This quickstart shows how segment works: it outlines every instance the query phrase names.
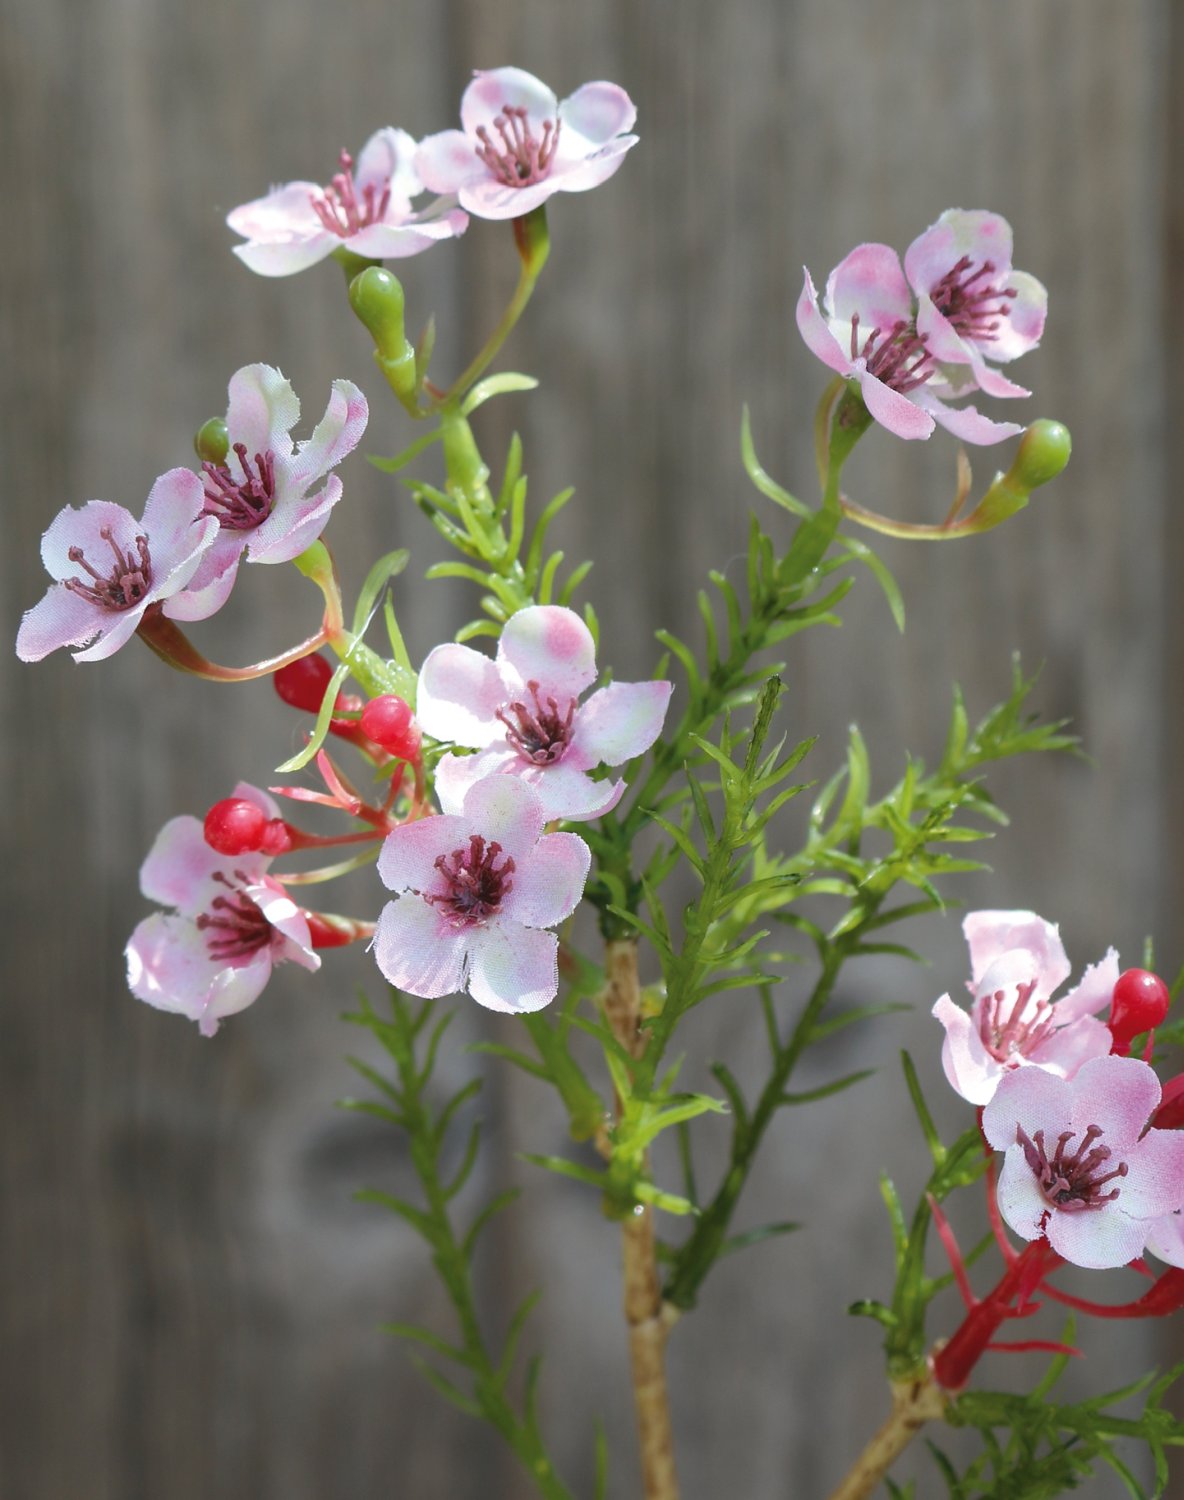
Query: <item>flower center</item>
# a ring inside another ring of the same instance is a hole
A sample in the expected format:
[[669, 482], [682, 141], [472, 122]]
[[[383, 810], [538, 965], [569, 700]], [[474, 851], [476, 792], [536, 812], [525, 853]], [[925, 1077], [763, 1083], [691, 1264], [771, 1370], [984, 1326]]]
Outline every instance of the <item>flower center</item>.
[[500, 182], [507, 186], [518, 188], [539, 182], [549, 175], [554, 159], [561, 128], [560, 120], [543, 122], [541, 141], [534, 136], [529, 125], [526, 107], [505, 105], [493, 121], [493, 126], [500, 138], [500, 149], [485, 126], [478, 127], [476, 132], [481, 144], [475, 148], [477, 155]]
[[1017, 1065], [1055, 1030], [1051, 1004], [1044, 1000], [1031, 1000], [1038, 981], [1034, 979], [1026, 983], [1017, 984], [1014, 1002], [1005, 1015], [1006, 991], [999, 990], [983, 999], [979, 1022], [979, 1034], [985, 1048], [999, 1063]]
[[854, 313], [851, 320], [850, 358], [863, 358], [867, 371], [893, 390], [905, 394], [926, 382], [932, 372], [932, 363], [926, 347], [926, 336], [918, 335], [914, 325], [903, 320], [896, 321], [881, 341], [881, 328], [873, 328], [860, 348], [859, 341], [859, 314]]
[[243, 871], [235, 870], [233, 880], [222, 872], [215, 872], [213, 879], [227, 888], [230, 894], [215, 896], [208, 911], [195, 918], [198, 929], [207, 933], [207, 949], [214, 960], [235, 963], [248, 959], [271, 942], [272, 927], [257, 904], [235, 882], [247, 883], [248, 878]]
[[514, 860], [507, 856], [498, 864], [502, 851], [500, 844], [495, 841], [486, 842], [481, 835], [471, 835], [469, 845], [438, 857], [434, 863], [446, 886], [447, 890], [424, 897], [431, 904], [440, 906], [458, 926], [482, 922], [496, 911], [503, 898], [514, 887], [510, 877], [515, 868]]
[[1071, 1211], [1098, 1209], [1119, 1197], [1120, 1188], [1116, 1187], [1107, 1192], [1102, 1190], [1109, 1181], [1127, 1176], [1129, 1166], [1121, 1161], [1110, 1172], [1101, 1170], [1111, 1159], [1111, 1149], [1094, 1143], [1104, 1132], [1096, 1125], [1087, 1126], [1077, 1151], [1070, 1153], [1066, 1148], [1077, 1132], [1067, 1131], [1058, 1136], [1055, 1150], [1051, 1158], [1046, 1153], [1043, 1130], [1037, 1130], [1030, 1139], [1021, 1126], [1017, 1126], [1016, 1138], [1045, 1198], [1053, 1208]]
[[205, 515], [216, 517], [223, 529], [246, 530], [255, 528], [267, 518], [273, 508], [275, 497], [275, 461], [271, 451], [255, 454], [253, 471], [247, 457], [245, 444], [237, 443], [232, 446], [238, 457], [244, 478], [236, 479], [228, 467], [205, 461], [202, 466], [205, 474]]
[[97, 571], [86, 559], [81, 548], [77, 546], [70, 547], [67, 554], [70, 561], [81, 566], [89, 576], [90, 582], [78, 577], [63, 580], [64, 587], [92, 603], [108, 610], [121, 612], [140, 604], [148, 594], [151, 584], [151, 559], [146, 535], [137, 535], [134, 540], [137, 555], [133, 557], [131, 549], [123, 550], [115, 542], [111, 527], [100, 527], [100, 536], [110, 548], [114, 560], [106, 576]]
[[571, 729], [577, 703], [575, 698], [569, 700], [565, 715], [561, 717], [557, 700], [551, 696], [541, 703], [539, 696], [540, 683], [528, 680], [527, 687], [533, 701], [533, 708], [519, 700], [496, 712], [496, 716], [506, 729], [506, 739], [523, 759], [540, 766], [551, 765], [561, 759], [571, 741]]
[[984, 261], [976, 270], [970, 256], [963, 256], [931, 290], [930, 295], [935, 306], [948, 320], [960, 336], [976, 341], [992, 341], [998, 336], [999, 320], [1009, 315], [1009, 300], [1017, 296], [1016, 289], [998, 288], [990, 282], [995, 270], [994, 262]]
[[366, 184], [359, 197], [352, 170], [355, 159], [344, 149], [339, 157], [341, 169], [319, 194], [310, 194], [311, 205], [326, 229], [344, 239], [382, 219], [390, 202], [391, 190], [389, 179], [381, 189], [374, 183]]

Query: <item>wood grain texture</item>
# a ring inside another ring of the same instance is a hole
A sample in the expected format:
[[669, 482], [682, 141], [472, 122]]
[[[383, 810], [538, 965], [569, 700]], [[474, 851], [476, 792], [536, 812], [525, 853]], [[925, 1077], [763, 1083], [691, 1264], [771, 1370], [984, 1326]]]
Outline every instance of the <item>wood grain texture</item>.
[[[469, 68], [518, 61], [567, 92], [589, 77], [617, 78], [639, 103], [642, 141], [609, 186], [554, 205], [552, 263], [504, 362], [544, 378], [539, 393], [491, 405], [478, 427], [495, 466], [511, 426], [522, 432], [535, 500], [575, 482], [578, 498], [556, 527], [570, 558], [590, 554], [606, 659], [624, 679], [652, 668], [658, 625], [696, 634], [689, 581], [739, 566], [752, 493], [736, 458], [744, 400], [764, 464], [798, 494], [812, 496], [809, 420], [823, 379], [792, 327], [803, 262], [819, 277], [861, 239], [905, 245], [948, 204], [995, 207], [1015, 226], [1018, 262], [1051, 287], [1047, 344], [1024, 362], [1028, 414], [1060, 416], [1075, 433], [1070, 473], [1010, 525], [970, 545], [884, 548], [908, 599], [910, 630], [899, 639], [869, 578], [849, 598], [846, 628], [795, 645], [786, 676], [788, 733], [821, 733], [810, 774], [836, 765], [852, 719], [872, 742], [879, 786], [896, 778], [905, 748], [938, 750], [953, 678], [980, 710], [1005, 692], [1012, 649], [1043, 670], [1038, 706], [1073, 720], [1095, 762], [1017, 765], [996, 782], [1016, 821], [962, 895], [973, 904], [1031, 905], [1059, 921], [1076, 965], [1115, 945], [1132, 961], [1153, 922], [1167, 968], [1184, 959], [1178, 932], [1179, 506], [1179, 101], [1168, 71], [1181, 26], [1168, 0], [897, 0], [610, 1], [577, 7], [546, 0], [345, 0], [331, 11], [310, 2], [0, 0], [0, 265], [5, 289], [0, 414], [8, 535], [0, 577], [9, 632], [42, 591], [36, 540], [59, 506], [101, 496], [138, 508], [158, 472], [189, 459], [191, 432], [222, 405], [230, 372], [260, 358], [284, 368], [313, 416], [336, 375], [358, 379], [375, 405], [368, 450], [394, 452], [406, 431], [383, 399], [334, 267], [279, 283], [253, 278], [229, 254], [223, 213], [276, 181], [326, 174], [336, 152], [389, 121], [421, 134], [450, 125]], [[363, 955], [343, 955], [320, 985], [287, 974], [213, 1042], [127, 998], [119, 953], [141, 914], [137, 866], [165, 818], [206, 807], [242, 776], [260, 783], [296, 743], [296, 725], [265, 686], [223, 689], [179, 680], [132, 648], [103, 665], [3, 663], [5, 1005], [0, 1074], [4, 1285], [0, 1492], [24, 1500], [274, 1500], [395, 1495], [513, 1500], [529, 1491], [500, 1446], [429, 1393], [379, 1322], [447, 1316], [418, 1243], [349, 1195], [357, 1185], [410, 1186], [410, 1166], [380, 1129], [331, 1109], [352, 1088], [339, 1014], [374, 973]], [[686, 1500], [823, 1493], [887, 1408], [872, 1328], [841, 1316], [855, 1296], [884, 1293], [886, 1242], [874, 1181], [883, 1165], [915, 1187], [916, 1150], [893, 1060], [905, 1044], [939, 1077], [929, 1004], [964, 971], [955, 915], [913, 934], [938, 963], [931, 975], [870, 962], [847, 979], [844, 1000], [910, 999], [917, 1016], [883, 1021], [811, 1063], [810, 1081], [876, 1063], [877, 1078], [778, 1131], [743, 1219], [804, 1218], [812, 1229], [724, 1264], [669, 1344]], [[594, 1416], [604, 1415], [614, 1455], [613, 1495], [634, 1493], [615, 1231], [575, 1184], [530, 1178], [531, 1197], [501, 1228], [482, 1266], [491, 1325], [534, 1283], [547, 1288], [536, 1337], [549, 1351], [543, 1403], [559, 1468], [589, 1493]], [[471, 611], [470, 600], [419, 577], [437, 553], [405, 494], [355, 459], [329, 536], [353, 587], [378, 550], [414, 547], [398, 601], [412, 651], [420, 656]], [[509, 232], [476, 222], [464, 241], [405, 264], [411, 322], [438, 315], [440, 376], [457, 371], [513, 284]], [[198, 638], [215, 658], [243, 661], [306, 633], [317, 601], [283, 570], [260, 570]], [[916, 519], [940, 515], [954, 472], [951, 440], [909, 447], [875, 433], [851, 466], [857, 497]], [[547, 1094], [494, 1073], [483, 1106], [491, 1140], [482, 1185], [522, 1177], [515, 1152], [567, 1149]], [[739, 997], [697, 1016], [690, 1047], [758, 1077], [760, 1026]], [[1115, 1385], [1147, 1351], [1147, 1330], [1123, 1330], [1083, 1379]], [[462, 1006], [463, 1039], [506, 1035], [497, 1022]], [[477, 1064], [457, 1049], [448, 1058], [457, 1078]]]

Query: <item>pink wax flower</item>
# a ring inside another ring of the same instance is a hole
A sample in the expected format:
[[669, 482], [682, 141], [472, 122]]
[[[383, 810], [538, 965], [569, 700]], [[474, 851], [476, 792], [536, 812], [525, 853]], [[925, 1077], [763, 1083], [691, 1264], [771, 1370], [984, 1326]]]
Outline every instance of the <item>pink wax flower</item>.
[[468, 790], [460, 814], [435, 816], [400, 826], [387, 835], [378, 863], [379, 876], [396, 895], [379, 916], [374, 944], [378, 966], [389, 981], [406, 992], [430, 999], [465, 990], [484, 1007], [510, 1013], [539, 1010], [553, 999], [558, 989], [558, 937], [546, 930], [568, 917], [579, 902], [589, 869], [590, 851], [582, 839], [571, 833], [544, 834], [545, 813], [533, 789], [512, 777], [487, 777]]
[[[214, 1036], [222, 1019], [247, 1007], [262, 993], [275, 963], [291, 960], [312, 971], [320, 967], [320, 959], [312, 950], [308, 919], [279, 883], [266, 874], [272, 859], [254, 851], [228, 857], [217, 853], [206, 843], [201, 820], [187, 815], [171, 819], [160, 832], [140, 872], [143, 895], [175, 909], [175, 914], [155, 913], [138, 924], [126, 948], [128, 984], [133, 994], [155, 1008], [181, 1014], [197, 1022], [203, 1035]], [[255, 804], [270, 820], [278, 817], [278, 807], [265, 793], [246, 783], [237, 784], [235, 797]]]
[[249, 268], [265, 276], [283, 276], [303, 270], [341, 247], [360, 257], [376, 260], [408, 257], [431, 247], [435, 242], [464, 233], [468, 217], [449, 200], [435, 200], [416, 212], [410, 201], [424, 190], [414, 165], [416, 142], [404, 131], [388, 127], [376, 131], [364, 145], [356, 162], [342, 150], [339, 170], [327, 187], [300, 180], [274, 189], [264, 197], [236, 208], [227, 216], [227, 225], [248, 242], [233, 249]]
[[1056, 926], [1028, 911], [981, 911], [968, 914], [963, 924], [971, 959], [970, 990], [974, 997], [969, 1013], [953, 1003], [948, 993], [940, 997], [931, 1012], [945, 1027], [942, 1062], [951, 1087], [971, 1103], [982, 1105], [991, 1100], [1001, 1079], [1010, 1072], [1029, 1065], [1067, 1079], [1089, 1059], [1106, 1056], [1112, 1049], [1112, 1032], [1095, 1014], [1109, 1004], [1119, 977], [1118, 955], [1112, 947], [1099, 963], [1087, 967], [1078, 985], [1055, 1003], [1050, 998], [1071, 972]]
[[911, 244], [904, 257], [904, 272], [917, 298], [916, 328], [931, 358], [943, 364], [969, 367], [975, 385], [995, 397], [1020, 397], [1030, 395], [985, 362], [1009, 362], [1038, 345], [1047, 314], [1047, 291], [1032, 275], [1011, 268], [1012, 232], [1007, 220], [991, 212], [950, 209]]
[[229, 447], [224, 464], [203, 462], [205, 513], [215, 519], [219, 529], [185, 592], [175, 600], [169, 613], [178, 619], [203, 620], [220, 608], [232, 590], [242, 556], [252, 563], [281, 563], [297, 557], [319, 536], [343, 490], [340, 478], [329, 472], [358, 445], [369, 415], [363, 392], [347, 380], [335, 380], [327, 410], [309, 439], [294, 445], [290, 434], [300, 415], [300, 403], [285, 376], [269, 365], [257, 364], [238, 369], [229, 382], [226, 424]]
[[529, 73], [513, 66], [477, 72], [464, 93], [461, 108], [462, 130], [449, 130], [427, 137], [420, 145], [414, 164], [425, 186], [438, 193], [455, 194], [468, 212], [487, 219], [513, 219], [527, 214], [557, 191], [586, 191], [611, 177], [638, 138], [631, 133], [637, 109], [622, 88], [609, 82], [589, 82], [560, 103], [551, 89]]
[[595, 646], [589, 630], [577, 613], [559, 606], [531, 606], [513, 615], [502, 632], [495, 661], [464, 645], [446, 644], [432, 650], [420, 673], [416, 712], [420, 727], [434, 738], [477, 749], [473, 756], [445, 755], [436, 769], [436, 791], [445, 813], [458, 812], [470, 787], [486, 776], [504, 773], [529, 782], [540, 798], [546, 817], [582, 821], [599, 817], [616, 805], [624, 791], [624, 780], [591, 780], [588, 773], [599, 765], [618, 766], [647, 750], [660, 733], [672, 689], [670, 682], [611, 683], [580, 703], [580, 694], [596, 679]]
[[105, 660], [131, 638], [148, 609], [159, 605], [168, 616], [178, 609], [179, 594], [190, 581], [218, 533], [217, 523], [204, 514], [205, 498], [199, 477], [181, 468], [168, 471], [154, 482], [140, 522], [120, 505], [99, 500], [61, 510], [42, 538], [41, 556], [54, 582], [40, 603], [24, 614], [15, 649], [23, 661], [38, 661], [59, 647], [86, 647], [74, 652], [76, 661]]
[[1068, 1081], [1038, 1068], [1017, 1069], [1002, 1078], [982, 1117], [983, 1133], [991, 1146], [1006, 1153], [997, 1189], [998, 1207], [1014, 1232], [1031, 1241], [1043, 1237], [1067, 1262], [1098, 1269], [1122, 1266], [1141, 1254], [1158, 1221], [1184, 1207], [1184, 1133], [1146, 1127], [1160, 1099], [1160, 1084], [1152, 1068], [1136, 1059], [1110, 1056], [1091, 1058]]
[[896, 252], [886, 245], [871, 243], [858, 246], [829, 274], [821, 312], [815, 287], [808, 269], [795, 314], [799, 329], [809, 349], [841, 377], [856, 381], [872, 418], [901, 438], [928, 439], [936, 422], [965, 442], [983, 445], [994, 444], [1023, 430], [1018, 424], [994, 422], [970, 406], [957, 408], [946, 405], [943, 396], [960, 394], [930, 351], [928, 333], [919, 331], [914, 319], [913, 296]]

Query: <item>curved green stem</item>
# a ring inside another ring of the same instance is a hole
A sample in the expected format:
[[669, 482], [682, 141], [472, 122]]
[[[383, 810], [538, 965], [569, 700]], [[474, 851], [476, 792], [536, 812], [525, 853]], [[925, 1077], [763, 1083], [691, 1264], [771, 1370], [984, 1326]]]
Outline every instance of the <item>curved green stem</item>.
[[480, 377], [498, 352], [528, 304], [536, 282], [549, 255], [549, 239], [544, 206], [539, 206], [530, 213], [511, 222], [521, 261], [519, 279], [515, 291], [498, 324], [484, 345], [468, 366], [436, 403], [441, 408], [458, 401]]

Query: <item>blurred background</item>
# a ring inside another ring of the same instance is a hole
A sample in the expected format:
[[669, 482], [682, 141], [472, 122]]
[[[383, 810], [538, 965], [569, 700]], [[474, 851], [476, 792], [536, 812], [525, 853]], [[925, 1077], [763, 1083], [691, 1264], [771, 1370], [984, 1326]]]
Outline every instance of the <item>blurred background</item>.
[[[899, 777], [905, 751], [939, 754], [955, 679], [976, 716], [1007, 693], [1012, 651], [1041, 676], [1033, 705], [1074, 725], [1092, 760], [1019, 761], [990, 782], [1015, 822], [986, 852], [993, 869], [950, 890], [969, 906], [1031, 907], [1059, 923], [1076, 973], [1113, 943], [1134, 964], [1150, 932], [1169, 978], [1180, 965], [1180, 497], [1184, 244], [1184, 15], [1170, 0], [732, 0], [500, 0], [253, 0], [0, 0], [0, 236], [5, 630], [43, 594], [38, 537], [60, 507], [100, 496], [138, 510], [158, 473], [192, 459], [192, 432], [224, 407], [229, 374], [257, 359], [283, 368], [315, 421], [335, 376], [356, 379], [372, 398], [366, 452], [397, 452], [409, 425], [383, 390], [333, 264], [278, 282], [253, 277], [231, 254], [226, 211], [290, 178], [329, 179], [338, 154], [389, 122], [421, 135], [451, 126], [470, 69], [516, 62], [567, 94], [588, 78], [613, 78], [638, 102], [641, 142], [605, 188], [552, 200], [552, 262], [500, 365], [540, 375], [541, 390], [491, 404], [477, 430], [496, 473], [511, 428], [521, 431], [535, 506], [571, 482], [578, 495], [554, 531], [570, 560], [591, 555], [603, 661], [626, 680], [652, 671], [660, 625], [699, 639], [692, 594], [708, 568], [737, 568], [753, 505], [782, 541], [787, 528], [746, 482], [737, 453], [743, 401], [764, 466], [799, 495], [815, 496], [809, 424], [827, 372], [802, 347], [792, 320], [804, 262], [818, 280], [860, 240], [906, 245], [948, 205], [999, 210], [1015, 226], [1016, 262], [1051, 290], [1046, 342], [1016, 373], [1036, 393], [1020, 415], [1062, 418], [1075, 437], [1071, 469], [1004, 528], [969, 543], [881, 548], [904, 587], [910, 626], [900, 637], [869, 575], [847, 600], [845, 626], [790, 643], [782, 724], [790, 737], [821, 734], [805, 771], [822, 780], [840, 763], [849, 722], [867, 735], [879, 792]], [[212, 1042], [126, 994], [121, 948], [142, 914], [137, 868], [166, 818], [204, 810], [242, 778], [262, 784], [299, 742], [300, 723], [265, 683], [229, 688], [180, 680], [136, 643], [105, 664], [2, 662], [4, 1029], [0, 1067], [3, 1313], [0, 1491], [16, 1500], [306, 1500], [384, 1495], [506, 1500], [533, 1493], [497, 1441], [430, 1392], [380, 1322], [413, 1318], [451, 1328], [422, 1244], [353, 1190], [413, 1187], [400, 1138], [333, 1105], [358, 1087], [342, 1056], [365, 1046], [338, 1018], [378, 977], [365, 953], [331, 954], [317, 980], [289, 968]], [[877, 1076], [774, 1131], [737, 1227], [793, 1217], [808, 1227], [721, 1264], [669, 1347], [686, 1500], [824, 1494], [887, 1409], [876, 1327], [844, 1315], [854, 1298], [890, 1291], [889, 1239], [875, 1180], [887, 1168], [911, 1202], [922, 1164], [896, 1056], [909, 1046], [951, 1133], [965, 1117], [941, 1080], [932, 1001], [966, 977], [957, 911], [911, 929], [933, 970], [887, 960], [850, 969], [840, 1001], [908, 1000], [917, 1010], [854, 1028], [807, 1069], [811, 1083], [868, 1065]], [[521, 1167], [519, 1151], [565, 1151], [564, 1125], [548, 1092], [496, 1070], [481, 1099], [488, 1140], [477, 1189], [529, 1180], [530, 1194], [492, 1234], [480, 1270], [492, 1328], [533, 1284], [545, 1292], [526, 1344], [546, 1350], [541, 1401], [556, 1463], [578, 1493], [590, 1493], [596, 1418], [609, 1433], [614, 1497], [636, 1493], [615, 1231], [583, 1188]], [[405, 490], [354, 456], [328, 535], [351, 591], [379, 551], [413, 549], [396, 601], [414, 659], [475, 612], [471, 597], [420, 577], [440, 551]], [[455, 375], [497, 318], [517, 269], [507, 228], [474, 220], [466, 237], [402, 265], [411, 328], [437, 316], [436, 378]], [[314, 629], [318, 596], [289, 569], [249, 569], [226, 611], [193, 635], [212, 658], [241, 664]], [[939, 520], [953, 490], [954, 440], [910, 446], [874, 431], [851, 464], [849, 492], [889, 514]], [[753, 1000], [724, 994], [695, 1018], [690, 1085], [714, 1056], [757, 1081], [763, 1044]], [[1108, 1389], [1184, 1345], [1179, 1328], [1092, 1328], [1080, 1390]], [[461, 1000], [447, 1079], [485, 1068], [461, 1044], [517, 1033]], [[357, 915], [372, 915], [381, 896], [372, 878], [355, 886]], [[1009, 449], [971, 453], [981, 488]], [[810, 979], [802, 970], [781, 986], [788, 1016]]]

